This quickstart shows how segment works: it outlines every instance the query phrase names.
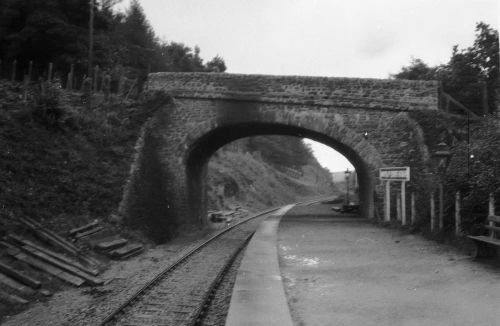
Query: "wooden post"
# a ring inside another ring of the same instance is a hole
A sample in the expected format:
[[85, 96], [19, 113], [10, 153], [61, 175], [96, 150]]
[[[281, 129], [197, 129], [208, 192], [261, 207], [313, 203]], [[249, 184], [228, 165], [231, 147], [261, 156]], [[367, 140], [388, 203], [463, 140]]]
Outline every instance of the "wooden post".
[[439, 185], [439, 229], [440, 231], [443, 229], [444, 223], [444, 201], [443, 203], [444, 197], [443, 185], [441, 182]]
[[460, 193], [458, 190], [455, 195], [455, 232], [457, 236], [460, 236], [461, 234], [461, 221], [460, 202]]
[[12, 64], [12, 70], [11, 81], [15, 81], [16, 75], [17, 64], [17, 60], [14, 60]]
[[118, 96], [121, 96], [123, 92], [123, 90], [124, 78], [122, 74], [120, 72], [118, 83]]
[[88, 109], [91, 110], [92, 108], [92, 70], [93, 58], [93, 54], [94, 38], [93, 40], [94, 34], [94, 8], [95, 0], [91, 0], [90, 3], [89, 27], [89, 49], [88, 70], [88, 76], [90, 79], [90, 90], [88, 98]]
[[96, 65], [94, 69], [94, 73], [93, 88], [94, 92], [97, 92], [98, 90], [99, 69], [99, 65]]
[[74, 71], [74, 64], [71, 64], [70, 69], [70, 71], [68, 77], [67, 89], [71, 90], [69, 91], [73, 90]]
[[434, 192], [431, 192], [430, 197], [430, 227], [432, 233], [434, 231], [435, 223], [435, 197]]
[[[493, 193], [489, 193], [489, 200], [488, 211], [488, 215], [491, 216], [495, 215], [495, 204], [494, 195]], [[494, 224], [491, 220], [489, 223], [490, 226], [494, 226]]]
[[51, 62], [50, 61], [48, 69], [48, 74], [47, 79], [50, 83], [52, 81], [53, 69], [53, 63]]
[[385, 221], [388, 222], [391, 220], [390, 211], [390, 181], [388, 180], [386, 181], [385, 202]]
[[402, 220], [401, 207], [401, 198], [398, 196], [396, 196], [396, 212], [397, 220], [400, 221]]
[[416, 218], [415, 203], [415, 194], [413, 191], [411, 194], [411, 225], [414, 225], [415, 223]]
[[401, 184], [401, 213], [402, 225], [406, 225], [407, 224], [406, 217], [406, 181], [402, 181]]
[[32, 79], [33, 62], [32, 60], [31, 60], [29, 61], [28, 76], [28, 81], [31, 81]]

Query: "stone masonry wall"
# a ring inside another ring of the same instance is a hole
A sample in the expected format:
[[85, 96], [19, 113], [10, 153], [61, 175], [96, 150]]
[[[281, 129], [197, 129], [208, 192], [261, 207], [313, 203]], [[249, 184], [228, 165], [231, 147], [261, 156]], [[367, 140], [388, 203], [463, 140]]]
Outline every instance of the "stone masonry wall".
[[177, 98], [193, 98], [248, 100], [252, 101], [330, 106], [354, 107], [368, 109], [395, 110], [399, 111], [427, 109], [432, 110], [437, 110], [438, 104], [438, 81], [423, 81], [347, 78], [283, 76], [200, 73], [164, 73], [149, 74], [148, 89], [163, 90]]
[[166, 92], [174, 97], [174, 102], [164, 106], [149, 123], [142, 146], [142, 154], [131, 179], [126, 204], [121, 207], [121, 212], [131, 224], [144, 229], [161, 242], [175, 230], [203, 227], [206, 210], [205, 181], [206, 163], [219, 147], [239, 138], [256, 135], [279, 134], [309, 138], [322, 142], [340, 152], [352, 162], [358, 172], [363, 213], [367, 217], [375, 217], [382, 212], [382, 188], [378, 179], [378, 168], [385, 166], [410, 166], [412, 173], [411, 190], [413, 180], [426, 176], [429, 154], [424, 131], [412, 117], [412, 113], [436, 112], [438, 88], [436, 82], [418, 82], [365, 79], [260, 76], [190, 73], [164, 73], [151, 75], [149, 90]]

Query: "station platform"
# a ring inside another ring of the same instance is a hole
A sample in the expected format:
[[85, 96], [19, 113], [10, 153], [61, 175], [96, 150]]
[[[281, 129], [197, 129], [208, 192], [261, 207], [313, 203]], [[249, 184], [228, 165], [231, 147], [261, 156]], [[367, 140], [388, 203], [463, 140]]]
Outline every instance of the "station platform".
[[226, 321], [226, 326], [260, 325], [264, 326], [273, 325], [288, 326], [293, 324], [284, 289], [278, 261], [277, 235], [280, 218], [295, 205], [288, 205], [277, 211], [266, 219], [258, 228], [248, 246], [237, 275]]

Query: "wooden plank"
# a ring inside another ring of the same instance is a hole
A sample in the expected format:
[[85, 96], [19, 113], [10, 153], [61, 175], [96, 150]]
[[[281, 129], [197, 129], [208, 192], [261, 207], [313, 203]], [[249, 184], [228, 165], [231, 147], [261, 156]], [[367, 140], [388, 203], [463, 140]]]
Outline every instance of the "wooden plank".
[[491, 226], [489, 225], [485, 225], [484, 228], [495, 232], [500, 232], [500, 227]]
[[43, 227], [40, 223], [27, 217], [25, 217], [20, 219], [22, 222], [23, 220], [25, 224], [31, 224], [34, 231], [38, 231], [51, 239], [56, 242], [61, 246], [65, 247], [78, 253], [80, 249], [56, 233]]
[[10, 294], [3, 292], [0, 291], [0, 300], [7, 303], [12, 304], [26, 304], [30, 302], [18, 296], [11, 294]]
[[44, 253], [65, 263], [75, 267], [81, 270], [94, 276], [96, 276], [99, 274], [99, 270], [88, 268], [77, 262], [70, 259], [62, 254], [56, 253], [48, 249], [38, 245], [34, 243], [29, 240], [25, 239], [13, 234], [9, 234], [6, 238], [11, 239], [22, 245], [32, 247], [30, 248], [36, 249]]
[[126, 246], [118, 249], [114, 250], [109, 253], [110, 257], [111, 257], [115, 259], [125, 259], [132, 256], [137, 254], [143, 251], [143, 246], [139, 244], [130, 244]]
[[64, 271], [68, 272], [77, 276], [83, 279], [91, 285], [102, 285], [103, 281], [88, 274], [72, 266], [58, 260], [36, 249], [25, 246], [21, 248], [31, 255], [47, 263], [59, 268]]
[[18, 219], [24, 224], [30, 228], [38, 236], [49, 243], [61, 249], [74, 255], [78, 255], [79, 251], [80, 250], [72, 245], [68, 245], [68, 243], [60, 241], [53, 233], [49, 232], [42, 227], [37, 224], [32, 223], [32, 221], [24, 218]]
[[128, 240], [122, 238], [114, 240], [101, 242], [96, 245], [96, 249], [104, 251], [108, 250], [112, 250], [123, 246], [126, 244], [127, 244]]
[[80, 232], [75, 234], [74, 236], [76, 239], [80, 239], [86, 237], [90, 235], [95, 234], [105, 229], [99, 225], [98, 227], [88, 230], [84, 232]]
[[50, 274], [61, 279], [62, 280], [78, 287], [84, 284], [85, 282], [84, 280], [76, 276], [70, 274], [60, 269], [42, 261], [36, 258], [21, 252], [16, 253], [9, 250], [7, 252], [11, 255], [17, 259], [26, 263], [34, 267]]
[[46, 229], [39, 223], [29, 218], [25, 217], [20, 217], [19, 220], [30, 228], [39, 236], [46, 241], [59, 248], [73, 255], [78, 256], [79, 260], [82, 261], [91, 266], [96, 266], [100, 263], [90, 257], [85, 257], [80, 253], [80, 249], [71, 243], [67, 241], [60, 236]]
[[488, 236], [467, 236], [471, 239], [484, 242], [492, 245], [499, 246], [500, 246], [500, 239], [493, 239]]
[[496, 223], [500, 223], [500, 216], [495, 215], [491, 215], [489, 216], [488, 217], [488, 221]]
[[[16, 280], [34, 289], [37, 289], [41, 287], [41, 282], [33, 278], [23, 274], [13, 268], [12, 267], [0, 262], [0, 271], [6, 275], [11, 277]], [[8, 249], [8, 251], [16, 252], [16, 250], [12, 249]]]
[[4, 241], [0, 241], [0, 246], [4, 247], [6, 249], [11, 249], [15, 248], [15, 246], [11, 244]]
[[81, 233], [88, 230], [98, 226], [99, 222], [98, 220], [94, 220], [94, 221], [90, 223], [74, 229], [70, 230], [69, 235], [73, 236], [78, 233]]
[[15, 290], [24, 295], [29, 296], [34, 295], [35, 291], [34, 290], [11, 278], [4, 274], [0, 273], [0, 283], [1, 283], [10, 288]]

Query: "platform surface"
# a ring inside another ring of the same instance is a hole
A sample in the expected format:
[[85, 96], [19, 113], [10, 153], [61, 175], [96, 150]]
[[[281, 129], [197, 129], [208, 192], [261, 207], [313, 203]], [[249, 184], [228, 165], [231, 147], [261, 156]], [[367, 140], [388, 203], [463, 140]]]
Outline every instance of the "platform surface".
[[269, 217], [260, 225], [249, 244], [246, 251], [237, 275], [226, 321], [226, 326], [260, 325], [264, 326], [275, 325], [284, 326], [293, 325], [283, 285], [278, 261], [277, 240], [277, 234], [280, 218], [294, 205], [290, 205], [282, 208]]

